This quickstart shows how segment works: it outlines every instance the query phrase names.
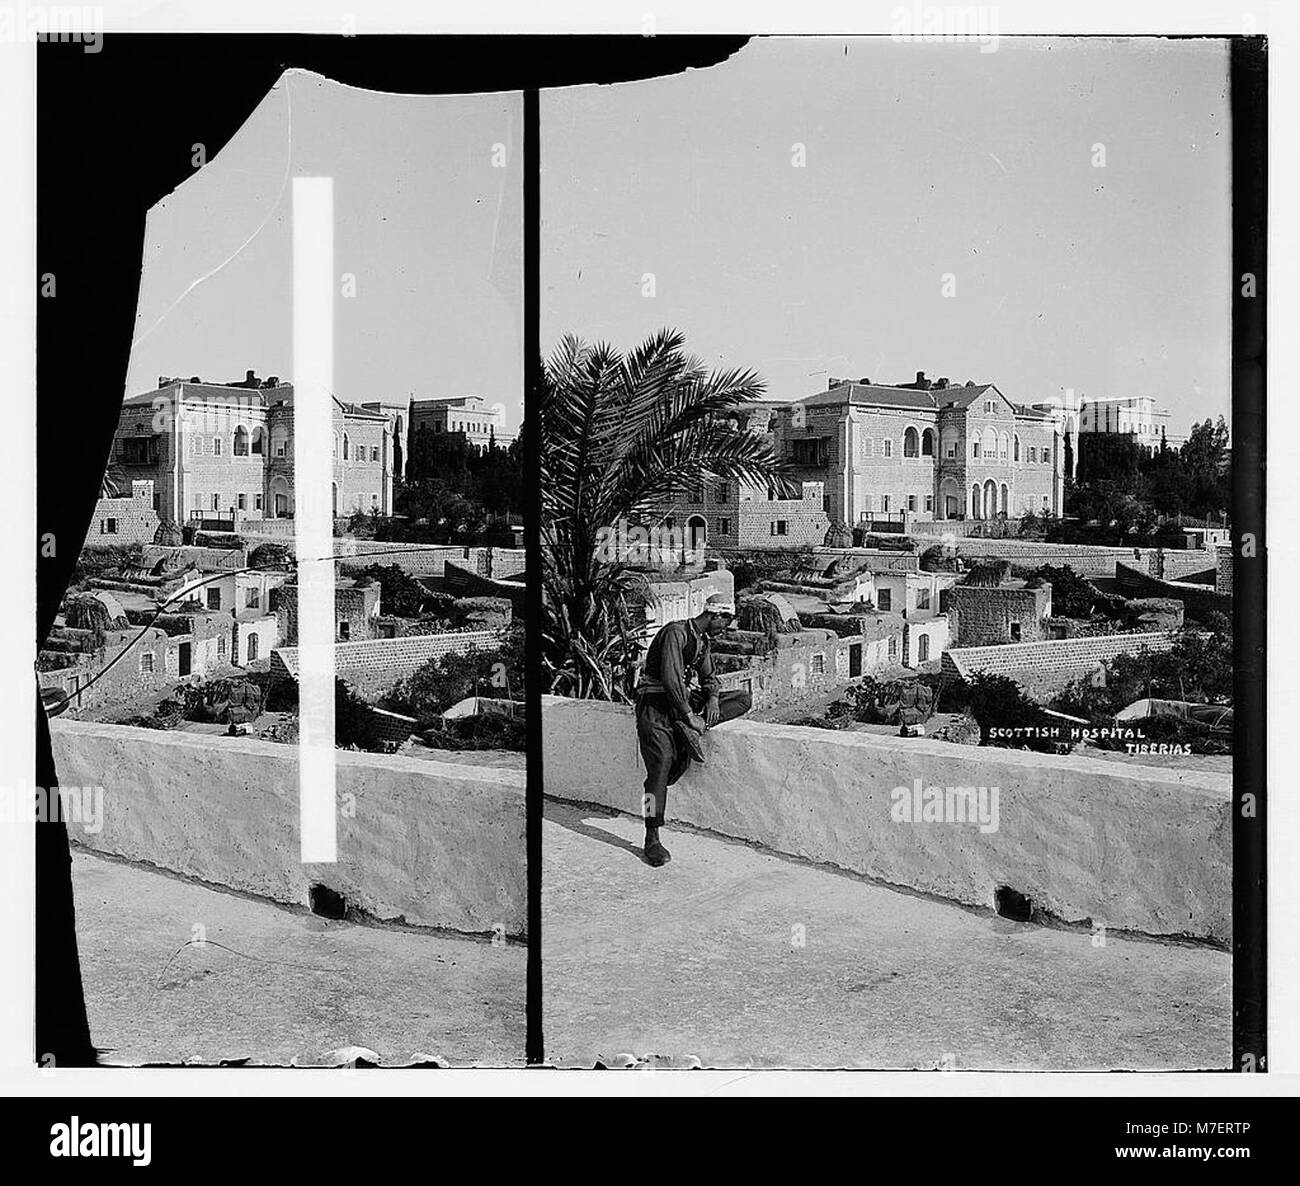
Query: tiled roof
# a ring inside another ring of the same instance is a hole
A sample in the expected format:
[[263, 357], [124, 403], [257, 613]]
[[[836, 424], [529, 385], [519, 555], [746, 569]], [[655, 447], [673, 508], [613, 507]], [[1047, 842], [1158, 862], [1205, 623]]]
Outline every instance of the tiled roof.
[[953, 387], [931, 392], [940, 408], [953, 404], [961, 408], [967, 408], [976, 400], [982, 397], [990, 390], [997, 390], [994, 384], [982, 384], [980, 385]]
[[937, 406], [931, 392], [880, 385], [866, 385], [858, 383], [846, 383], [797, 402], [806, 406], [821, 406], [845, 403], [933, 410]]
[[990, 390], [997, 390], [994, 384], [963, 386], [950, 386], [945, 388], [924, 390], [914, 388], [847, 382], [797, 402], [809, 406], [821, 406], [845, 403], [861, 406], [875, 406], [933, 410], [952, 405], [965, 409]]

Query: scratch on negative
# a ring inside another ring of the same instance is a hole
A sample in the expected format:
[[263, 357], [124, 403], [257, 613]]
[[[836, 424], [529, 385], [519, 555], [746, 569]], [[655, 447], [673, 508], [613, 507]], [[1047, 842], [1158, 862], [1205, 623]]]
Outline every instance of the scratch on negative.
[[286, 117], [287, 137], [285, 170], [277, 196], [260, 224], [231, 254], [214, 267], [191, 282], [150, 326], [132, 340], [132, 347], [148, 337], [195, 288], [215, 275], [231, 262], [256, 239], [278, 209], [286, 191], [292, 168], [292, 118], [291, 81], [293, 70], [284, 75], [284, 92], [286, 100]]

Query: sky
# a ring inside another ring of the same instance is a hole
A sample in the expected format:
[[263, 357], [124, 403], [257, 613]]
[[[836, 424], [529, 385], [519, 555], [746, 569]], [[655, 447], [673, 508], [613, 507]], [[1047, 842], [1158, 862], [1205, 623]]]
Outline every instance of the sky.
[[[124, 396], [154, 390], [160, 374], [218, 382], [242, 379], [246, 371], [292, 379], [292, 175], [334, 177], [335, 262], [341, 277], [335, 301], [335, 395], [353, 402], [478, 394], [504, 408], [507, 425], [518, 426], [522, 404], [522, 100], [519, 94], [438, 97], [385, 95], [343, 86], [303, 70], [283, 75], [228, 145], [150, 212], [133, 348]], [[345, 273], [355, 276], [355, 297], [344, 297]]]
[[1082, 397], [1151, 395], [1170, 412], [1169, 434], [1230, 412], [1231, 278], [1230, 127], [1223, 41], [1000, 38], [992, 54], [973, 43], [908, 43], [884, 39], [755, 39], [722, 65], [661, 80], [543, 92], [541, 99], [541, 341], [546, 353], [565, 332], [627, 349], [665, 325], [677, 327], [706, 364], [751, 367], [765, 377], [770, 398], [797, 399], [824, 389], [829, 376], [901, 383], [917, 374], [992, 383], [1018, 404], [1051, 399], [1071, 388]]

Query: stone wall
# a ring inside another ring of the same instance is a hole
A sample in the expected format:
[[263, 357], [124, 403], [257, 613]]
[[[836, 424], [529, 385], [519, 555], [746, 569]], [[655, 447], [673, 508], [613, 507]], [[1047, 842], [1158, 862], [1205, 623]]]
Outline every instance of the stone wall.
[[[823, 862], [891, 884], [991, 910], [999, 886], [1025, 893], [1037, 908], [1060, 919], [1161, 936], [1187, 936], [1228, 945], [1232, 918], [1230, 777], [1225, 774], [1146, 767], [1107, 760], [963, 746], [936, 741], [761, 724], [741, 719], [710, 731], [707, 766], [694, 765], [669, 792], [668, 818], [805, 859]], [[611, 703], [543, 697], [546, 794], [564, 800], [599, 804], [639, 816], [645, 768], [638, 765], [632, 712]], [[957, 822], [895, 823], [895, 788], [912, 789], [919, 778], [925, 787], [998, 787], [997, 831]]]
[[[142, 630], [136, 629], [107, 631], [103, 650], [80, 653], [74, 666], [38, 673], [40, 687], [58, 688], [73, 697], [72, 710], [86, 710], [127, 701], [144, 694], [162, 690], [177, 682], [177, 658], [181, 644], [189, 644], [193, 652], [193, 641], [190, 635], [170, 636], [158, 626]], [[131, 649], [109, 668], [105, 669], [129, 644]], [[201, 651], [193, 657], [202, 662], [203, 655]]]
[[141, 483], [150, 492], [138, 496], [100, 499], [96, 504], [85, 540], [85, 546], [92, 547], [103, 545], [130, 543], [151, 544], [159, 524], [159, 517], [153, 506], [152, 483]]
[[1230, 592], [1221, 592], [1212, 586], [1169, 580], [1162, 580], [1124, 564], [1116, 564], [1116, 587], [1126, 598], [1165, 598], [1183, 601], [1185, 618], [1203, 621], [1213, 612], [1232, 617], [1232, 596]]
[[946, 590], [941, 602], [952, 618], [951, 629], [954, 640], [960, 646], [996, 645], [1001, 643], [1034, 641], [1046, 637], [1045, 619], [1051, 615], [1051, 589], [1047, 584], [1032, 588], [1014, 585], [987, 587], [956, 583]]
[[486, 549], [489, 560], [489, 575], [497, 579], [509, 578], [525, 571], [527, 560], [527, 551], [523, 548], [494, 548]]
[[920, 551], [909, 552], [883, 549], [857, 548], [846, 549], [826, 547], [818, 547], [813, 550], [818, 565], [828, 565], [833, 560], [842, 558], [851, 564], [864, 563], [870, 572], [892, 571], [920, 572]]
[[443, 577], [445, 562], [453, 561], [461, 567], [484, 577], [506, 578], [524, 571], [526, 564], [526, 549], [404, 543], [358, 539], [344, 537], [336, 540], [335, 554], [343, 561], [360, 568], [372, 563], [383, 565], [395, 565], [414, 577]]
[[[359, 642], [337, 643], [334, 648], [336, 674], [354, 687], [362, 697], [374, 698], [388, 691], [398, 682], [431, 660], [449, 654], [463, 654], [473, 650], [491, 650], [500, 644], [501, 633], [485, 629], [438, 634], [375, 639]], [[298, 651], [296, 647], [280, 647], [272, 653], [272, 672], [296, 679], [298, 674]]]
[[525, 609], [527, 589], [522, 580], [507, 581], [498, 577], [488, 577], [462, 567], [459, 561], [447, 560], [444, 567], [444, 590], [458, 598], [489, 597], [507, 600], [514, 615], [522, 615]]
[[[831, 520], [823, 508], [820, 491], [815, 498], [765, 500], [755, 497], [749, 500], [741, 499], [736, 505], [734, 536], [737, 546], [767, 549], [791, 549], [824, 544]], [[719, 541], [725, 544], [732, 542], [725, 533], [719, 532]], [[819, 489], [821, 484], [809, 483]]]
[[[1084, 577], [1109, 577], [1114, 575], [1117, 560], [1145, 567], [1155, 549], [1085, 545], [1052, 544], [1028, 540], [956, 538], [953, 543], [959, 556], [976, 561], [992, 558], [1004, 558], [1019, 566], [1067, 565]], [[1184, 551], [1164, 549], [1166, 574], [1178, 576], [1210, 567], [1204, 550]], [[934, 542], [941, 542], [944, 534], [924, 535], [918, 530], [914, 532], [920, 551]]]
[[51, 732], [57, 774], [61, 784], [103, 786], [103, 830], [91, 835], [71, 823], [70, 839], [96, 851], [165, 869], [206, 883], [305, 908], [311, 886], [322, 885], [343, 895], [350, 904], [380, 920], [480, 934], [502, 927], [507, 935], [523, 936], [526, 930], [525, 781], [522, 772], [426, 761], [422, 759], [340, 751], [335, 756], [338, 803], [338, 862], [303, 866], [299, 859], [298, 747], [250, 739], [206, 736], [54, 719]]
[[1216, 573], [1215, 588], [1218, 592], [1231, 595], [1233, 591], [1234, 558], [1232, 544], [1216, 547]]
[[1121, 654], [1135, 653], [1144, 647], [1154, 650], [1168, 650], [1176, 639], [1176, 632], [1148, 632], [1053, 640], [996, 646], [954, 648], [943, 653], [943, 669], [946, 674], [964, 679], [978, 673], [1004, 675], [1017, 681], [1032, 696], [1044, 698], [1061, 691], [1076, 680], [1093, 674], [1107, 661]]
[[142, 566], [152, 569], [161, 559], [167, 568], [183, 569], [190, 565], [196, 565], [202, 572], [209, 573], [231, 569], [248, 567], [248, 551], [243, 548], [227, 549], [192, 546], [171, 546], [155, 545], [150, 542], [142, 551]]
[[[335, 639], [340, 642], [366, 640], [375, 637], [381, 603], [381, 587], [377, 582], [363, 587], [340, 583], [335, 585]], [[297, 644], [299, 628], [298, 595], [299, 586], [295, 583], [286, 583], [272, 590], [270, 603], [279, 621], [279, 640], [288, 645]]]

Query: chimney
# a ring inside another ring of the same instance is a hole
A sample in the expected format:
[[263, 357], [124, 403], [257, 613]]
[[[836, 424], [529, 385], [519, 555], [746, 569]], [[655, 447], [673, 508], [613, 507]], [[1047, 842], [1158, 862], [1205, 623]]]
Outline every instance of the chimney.
[[266, 387], [274, 388], [280, 386], [280, 381], [278, 376], [271, 376], [264, 382]]
[[949, 384], [949, 379], [946, 377], [941, 377], [934, 382], [934, 390], [944, 390], [948, 388]]
[[254, 369], [248, 369], [246, 373], [245, 385], [251, 388], [257, 386], [257, 382]]
[[918, 390], [929, 390], [930, 386], [930, 382], [926, 378], [924, 371], [917, 371], [916, 376], [915, 385]]

